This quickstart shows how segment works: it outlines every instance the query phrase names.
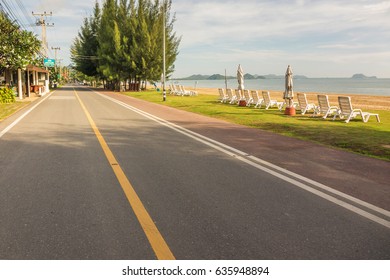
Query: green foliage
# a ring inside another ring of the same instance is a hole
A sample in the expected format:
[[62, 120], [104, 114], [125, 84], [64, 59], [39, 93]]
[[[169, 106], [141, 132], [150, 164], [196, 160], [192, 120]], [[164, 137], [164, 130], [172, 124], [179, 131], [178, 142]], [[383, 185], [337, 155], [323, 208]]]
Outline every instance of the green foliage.
[[35, 36], [33, 33], [24, 30], [20, 30], [18, 26], [13, 23], [2, 13], [0, 13], [0, 69], [8, 68], [10, 69], [25, 68], [27, 65], [32, 63], [36, 57], [39, 51], [41, 44], [39, 40]]
[[94, 8], [94, 12], [93, 16], [84, 19], [84, 22], [78, 35], [75, 39], [71, 48], [71, 58], [75, 65], [75, 69], [80, 72], [88, 76], [94, 77], [98, 75], [98, 68], [99, 66], [97, 54], [98, 48], [98, 44], [97, 33], [100, 22], [101, 12], [98, 3], [96, 3]]
[[15, 101], [15, 96], [12, 89], [6, 88], [0, 88], [0, 103], [14, 103]]
[[[129, 79], [133, 81], [149, 80], [156, 81], [160, 79], [163, 72], [163, 17], [165, 16], [166, 25], [165, 29], [166, 53], [166, 71], [168, 75], [173, 72], [180, 42], [173, 30], [173, 25], [176, 17], [170, 15], [171, 0], [160, 1], [156, 0], [105, 0], [101, 11], [96, 3], [94, 15], [85, 20], [80, 32], [72, 47], [72, 58], [77, 70], [89, 76], [99, 76], [118, 85], [120, 81]], [[94, 61], [87, 61], [91, 57], [98, 58]]]

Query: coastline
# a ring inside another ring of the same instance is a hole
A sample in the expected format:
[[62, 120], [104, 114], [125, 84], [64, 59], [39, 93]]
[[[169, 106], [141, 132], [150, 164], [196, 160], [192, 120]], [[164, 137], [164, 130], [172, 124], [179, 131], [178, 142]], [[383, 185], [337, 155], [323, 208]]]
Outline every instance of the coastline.
[[[357, 94], [335, 93], [306, 92], [308, 102], [318, 104], [317, 97], [318, 94], [324, 94], [328, 95], [329, 99], [331, 105], [337, 105], [338, 103], [337, 96], [350, 96], [351, 98], [353, 107], [358, 109], [371, 110], [385, 110], [390, 111], [390, 96], [385, 96], [365, 95]], [[213, 95], [218, 96], [218, 88], [196, 88], [187, 86], [186, 89], [191, 90], [197, 90], [198, 94], [202, 94]], [[282, 91], [268, 90], [270, 92], [271, 98], [279, 101], [283, 101], [282, 97], [283, 93]], [[256, 89], [261, 95], [261, 91], [267, 89]], [[248, 90], [253, 90], [252, 88]], [[296, 92], [294, 92], [296, 97]]]

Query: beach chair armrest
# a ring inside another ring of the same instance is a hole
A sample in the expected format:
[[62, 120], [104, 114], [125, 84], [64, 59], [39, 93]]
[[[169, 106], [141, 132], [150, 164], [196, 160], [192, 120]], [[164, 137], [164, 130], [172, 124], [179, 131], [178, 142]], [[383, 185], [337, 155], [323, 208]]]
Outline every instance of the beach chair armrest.
[[363, 111], [360, 109], [354, 109], [353, 108], [352, 113], [356, 113], [363, 114]]

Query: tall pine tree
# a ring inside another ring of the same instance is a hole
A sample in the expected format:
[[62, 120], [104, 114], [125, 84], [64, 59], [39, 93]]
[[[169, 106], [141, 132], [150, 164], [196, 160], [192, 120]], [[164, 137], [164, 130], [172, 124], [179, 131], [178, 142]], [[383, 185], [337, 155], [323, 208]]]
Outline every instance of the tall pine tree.
[[88, 76], [94, 77], [98, 77], [98, 69], [99, 65], [98, 60], [98, 36], [97, 32], [100, 25], [100, 8], [97, 2], [94, 8], [93, 16], [84, 19], [84, 22], [78, 35], [75, 39], [71, 48], [71, 58], [75, 65], [75, 69]]
[[[143, 80], [155, 81], [159, 80], [163, 72], [163, 17], [165, 17], [166, 65], [166, 71], [168, 75], [173, 72], [180, 42], [173, 28], [175, 17], [170, 14], [172, 0], [106, 0], [103, 5], [101, 13], [97, 3], [95, 7], [94, 16], [84, 22], [78, 37], [74, 40], [73, 53], [73, 59], [79, 70], [88, 75], [94, 75], [98, 73], [105, 79], [112, 82], [117, 90], [121, 81], [130, 80], [139, 82]], [[98, 60], [86, 62], [84, 58], [93, 56], [97, 54]]]

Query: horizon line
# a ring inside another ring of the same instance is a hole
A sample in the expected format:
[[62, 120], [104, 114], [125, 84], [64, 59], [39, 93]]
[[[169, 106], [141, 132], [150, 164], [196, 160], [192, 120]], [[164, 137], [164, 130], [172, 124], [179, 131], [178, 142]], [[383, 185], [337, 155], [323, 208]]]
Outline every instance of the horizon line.
[[[364, 74], [360, 73], [356, 73], [348, 77], [344, 76], [330, 76], [324, 77], [326, 76], [320, 77], [313, 77], [307, 76], [303, 74], [294, 74], [293, 77], [296, 76], [302, 77], [310, 79], [330, 79], [334, 78], [347, 79], [390, 79], [390, 77], [380, 77], [373, 75], [375, 76], [367, 76]], [[211, 75], [207, 74], [193, 74], [189, 76], [183, 77], [176, 77], [168, 78], [169, 80], [178, 79], [186, 79], [196, 75], [210, 77], [214, 75], [219, 75], [224, 77], [225, 75], [216, 73]], [[260, 77], [274, 76], [277, 78], [284, 78], [285, 74], [265, 74], [263, 75], [246, 73], [243, 75], [249, 74], [253, 76]], [[226, 75], [228, 79], [232, 79], [236, 77], [235, 75]], [[360, 78], [354, 77], [355, 75], [362, 75], [364, 76]]]

